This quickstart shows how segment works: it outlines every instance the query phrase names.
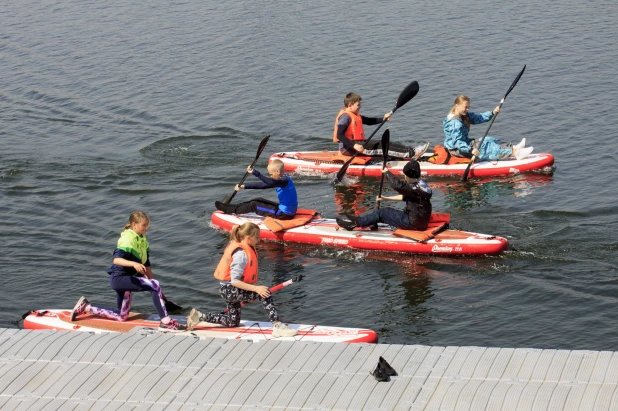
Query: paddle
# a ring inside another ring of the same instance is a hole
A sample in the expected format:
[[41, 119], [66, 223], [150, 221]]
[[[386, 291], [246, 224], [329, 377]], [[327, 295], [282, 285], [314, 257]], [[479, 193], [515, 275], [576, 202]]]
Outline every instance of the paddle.
[[[390, 113], [392, 114], [397, 111], [397, 109], [401, 107], [411, 100], [419, 91], [419, 85], [417, 81], [413, 81], [406, 86], [399, 96], [397, 102], [395, 106]], [[350, 159], [346, 161], [338, 172], [332, 183], [336, 183], [342, 180], [350, 164], [353, 160], [361, 152], [357, 152], [352, 155]], [[383, 120], [370, 136], [365, 142], [365, 147], [372, 138], [385, 122], [387, 120]]]
[[[302, 274], [293, 278], [282, 283], [276, 285], [268, 289], [271, 293], [275, 292], [294, 283], [300, 282], [302, 280], [303, 276]], [[225, 313], [228, 312], [228, 309], [226, 309], [221, 313]], [[241, 306], [244, 306], [245, 304], [244, 302], [240, 302]]]
[[[526, 68], [525, 64], [523, 68], [513, 82], [499, 104], [500, 109], [506, 98], [515, 86], [523, 74]], [[470, 169], [476, 158], [476, 156], [473, 156], [470, 161], [462, 177], [461, 181], [466, 183], [470, 170]], [[480, 148], [485, 137], [488, 135], [489, 131], [499, 112], [493, 116], [490, 122], [486, 131], [482, 138], [479, 141], [478, 146], [480, 150]]]
[[182, 310], [182, 307], [167, 299], [167, 297], [162, 293], [163, 300], [164, 300], [167, 311], [177, 311]]
[[[262, 140], [257, 150], [256, 156], [254, 160], [251, 165], [252, 169], [254, 167], [266, 145], [270, 137], [270, 134], [263, 139]], [[235, 190], [230, 196], [226, 196], [222, 202], [225, 204], [230, 204], [230, 203], [236, 194], [238, 192]], [[247, 172], [246, 171], [243, 177], [238, 185], [242, 185], [249, 173]]]
[[[389, 129], [386, 129], [382, 137], [381, 144], [383, 155], [383, 165], [382, 170], [385, 170], [387, 167], [388, 152], [389, 148], [390, 137], [390, 133]], [[385, 175], [382, 173], [378, 196], [380, 198], [382, 194], [383, 187]], [[376, 210], [379, 210], [381, 201], [376, 203]]]

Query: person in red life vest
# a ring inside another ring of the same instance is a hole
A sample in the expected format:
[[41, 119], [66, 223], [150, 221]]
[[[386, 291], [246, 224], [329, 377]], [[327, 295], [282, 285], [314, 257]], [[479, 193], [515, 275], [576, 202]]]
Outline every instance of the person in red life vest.
[[291, 328], [280, 321], [269, 290], [266, 286], [257, 285], [258, 275], [258, 259], [255, 247], [259, 240], [260, 228], [254, 223], [247, 222], [239, 226], [234, 226], [230, 234], [230, 240], [218, 265], [215, 270], [214, 277], [220, 281], [219, 291], [222, 298], [226, 301], [227, 310], [221, 313], [204, 313], [193, 308], [187, 318], [187, 330], [193, 330], [196, 325], [202, 321], [223, 325], [227, 327], [235, 327], [240, 324], [242, 303], [259, 300], [273, 325], [272, 337], [291, 337], [297, 334], [297, 330]]
[[[376, 125], [386, 121], [390, 120], [391, 113], [387, 113], [381, 118], [377, 118], [367, 117], [360, 115], [361, 100], [361, 96], [355, 93], [348, 93], [344, 99], [344, 109], [340, 110], [335, 120], [334, 128], [333, 141], [339, 143], [339, 150], [342, 154], [350, 156], [357, 152], [369, 156], [382, 156], [381, 144], [380, 140], [374, 141], [370, 141], [365, 145], [365, 136], [363, 125]], [[389, 157], [408, 159], [412, 158], [417, 159], [426, 151], [429, 146], [429, 142], [419, 145], [414, 148], [391, 142], [389, 148]]]
[[290, 220], [294, 217], [298, 207], [297, 193], [292, 177], [284, 173], [284, 164], [281, 160], [275, 159], [268, 164], [267, 169], [271, 177], [266, 177], [250, 166], [247, 167], [247, 172], [251, 173], [262, 181], [258, 182], [234, 186], [236, 191], [243, 189], [262, 189], [275, 188], [277, 193], [279, 202], [275, 202], [262, 198], [257, 198], [246, 202], [235, 204], [228, 204], [218, 201], [215, 202], [215, 207], [219, 210], [227, 214], [244, 214], [253, 212], [266, 217], [270, 217], [282, 220]]
[[400, 201], [405, 201], [405, 207], [403, 211], [389, 207], [383, 207], [377, 210], [358, 216], [349, 215], [336, 218], [337, 224], [345, 229], [350, 231], [357, 227], [371, 227], [380, 222], [399, 228], [409, 230], [425, 230], [431, 217], [432, 209], [431, 200], [432, 190], [421, 178], [421, 171], [419, 163], [413, 159], [404, 166], [403, 171], [405, 181], [400, 180], [385, 168], [383, 172], [386, 176], [391, 186], [399, 195], [387, 197], [377, 197], [377, 203], [383, 200]]
[[133, 292], [149, 292], [160, 319], [159, 330], [166, 331], [184, 331], [185, 327], [169, 316], [165, 304], [165, 300], [159, 282], [154, 279], [149, 256], [149, 244], [145, 236], [150, 224], [150, 218], [142, 211], [134, 211], [130, 216], [118, 241], [113, 256], [112, 266], [108, 269], [110, 287], [116, 292], [117, 304], [117, 309], [93, 306], [83, 295], [77, 302], [71, 313], [71, 321], [75, 321], [78, 316], [89, 314], [118, 321], [126, 321], [129, 316]]

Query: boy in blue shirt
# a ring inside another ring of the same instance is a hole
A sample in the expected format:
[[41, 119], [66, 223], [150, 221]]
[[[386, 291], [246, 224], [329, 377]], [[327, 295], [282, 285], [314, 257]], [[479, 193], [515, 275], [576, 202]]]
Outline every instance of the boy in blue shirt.
[[244, 214], [252, 212], [262, 216], [276, 218], [282, 220], [288, 220], [294, 218], [296, 212], [298, 207], [297, 193], [291, 177], [284, 173], [284, 163], [280, 160], [276, 159], [269, 163], [267, 169], [270, 175], [270, 178], [263, 175], [251, 166], [247, 167], [247, 171], [261, 180], [260, 182], [241, 185], [236, 185], [234, 190], [247, 189], [263, 189], [274, 188], [277, 192], [279, 202], [278, 203], [262, 198], [257, 198], [250, 201], [237, 204], [225, 204], [218, 201], [214, 202], [217, 209], [227, 214]]

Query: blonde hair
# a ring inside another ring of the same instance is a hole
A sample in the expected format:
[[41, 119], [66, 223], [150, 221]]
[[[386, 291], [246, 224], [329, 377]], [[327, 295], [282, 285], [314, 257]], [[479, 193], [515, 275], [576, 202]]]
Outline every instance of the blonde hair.
[[281, 160], [277, 159], [273, 159], [268, 165], [267, 168], [269, 172], [278, 171], [279, 171], [282, 176], [284, 173], [284, 164]]
[[129, 217], [128, 222], [124, 227], [125, 230], [131, 228], [132, 224], [135, 223], [139, 223], [143, 221], [143, 220], [147, 220], [150, 221], [150, 220], [147, 214], [141, 211], [135, 211], [131, 213]]
[[361, 96], [355, 93], [349, 93], [345, 96], [344, 101], [344, 107], [348, 107], [358, 102], [361, 102], [362, 100]]
[[[454, 105], [453, 106], [450, 110], [448, 114], [452, 114], [455, 110], [457, 105], [463, 104], [465, 102], [470, 102], [470, 98], [464, 95], [458, 95], [454, 101]], [[469, 130], [470, 128], [470, 120], [468, 116], [466, 115], [461, 118], [461, 120], [465, 125]]]
[[230, 233], [230, 240], [240, 243], [244, 238], [249, 237], [259, 238], [260, 230], [259, 226], [253, 223], [249, 222], [245, 222], [244, 224], [240, 225], [235, 225], [232, 229]]

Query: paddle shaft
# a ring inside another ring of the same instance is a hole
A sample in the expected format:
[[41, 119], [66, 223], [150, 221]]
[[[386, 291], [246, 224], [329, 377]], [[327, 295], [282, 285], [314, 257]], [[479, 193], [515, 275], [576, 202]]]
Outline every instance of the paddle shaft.
[[[255, 164], [256, 164], [270, 137], [270, 135], [267, 135], [261, 142], [258, 148], [255, 159], [254, 160], [251, 165], [251, 168], [253, 168]], [[237, 192], [235, 189], [234, 191], [230, 196], [226, 197], [223, 201], [224, 204], [229, 204], [235, 196]], [[241, 180], [238, 184], [239, 186], [242, 185], [249, 174], [249, 172], [245, 172], [245, 173]]]
[[[411, 100], [419, 91], [419, 87], [418, 82], [414, 81], [409, 84], [406, 87], [400, 94], [396, 104], [394, 108], [390, 112], [391, 116], [401, 107]], [[338, 172], [335, 178], [335, 182], [342, 180], [349, 166], [356, 156], [361, 153], [357, 151], [346, 161]], [[364, 143], [365, 148], [367, 144], [373, 137], [386, 121], [384, 118], [379, 125], [372, 133]]]
[[[501, 108], [506, 98], [513, 89], [523, 74], [526, 68], [525, 64], [523, 68], [513, 82], [504, 96], [501, 100], [498, 108]], [[498, 111], [492, 118], [488, 126], [484, 135], [479, 141], [478, 146], [479, 151], [485, 138], [488, 135], [489, 131], [499, 113]], [[472, 165], [476, 159], [476, 155], [473, 155], [462, 177], [461, 181], [463, 182], [467, 181], [470, 170]]]
[[[303, 277], [302, 275], [301, 275], [286, 281], [282, 283], [276, 285], [268, 289], [271, 293], [275, 292], [294, 283], [301, 281]], [[245, 302], [240, 302], [241, 307], [245, 306]], [[230, 310], [226, 309], [221, 313], [226, 313]]]

